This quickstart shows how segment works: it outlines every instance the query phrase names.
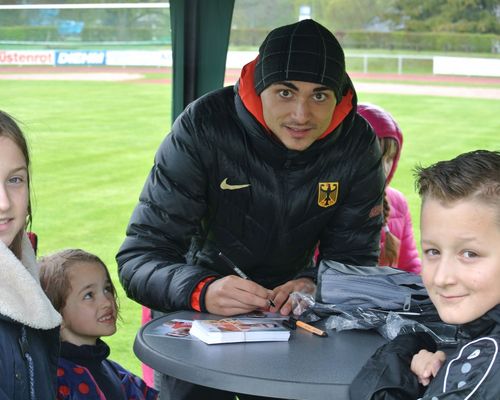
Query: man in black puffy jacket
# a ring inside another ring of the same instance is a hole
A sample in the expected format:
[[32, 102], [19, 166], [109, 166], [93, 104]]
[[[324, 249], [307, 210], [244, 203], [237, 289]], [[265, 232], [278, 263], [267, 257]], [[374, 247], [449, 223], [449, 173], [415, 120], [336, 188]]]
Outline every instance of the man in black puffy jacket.
[[[188, 309], [229, 316], [269, 307], [285, 315], [291, 312], [290, 292], [297, 291], [314, 292], [317, 269], [312, 263], [314, 248], [320, 243], [320, 257], [354, 265], [375, 265], [378, 259], [384, 177], [381, 167], [381, 156], [376, 137], [367, 122], [356, 114], [357, 96], [346, 71], [343, 50], [331, 32], [313, 20], [305, 20], [272, 30], [261, 45], [258, 57], [244, 67], [237, 85], [209, 93], [190, 104], [174, 123], [172, 130], [160, 146], [127, 230], [127, 236], [117, 256], [120, 279], [129, 297], [150, 308], [161, 311]], [[220, 251], [251, 279], [238, 277], [224, 259], [219, 256]]]

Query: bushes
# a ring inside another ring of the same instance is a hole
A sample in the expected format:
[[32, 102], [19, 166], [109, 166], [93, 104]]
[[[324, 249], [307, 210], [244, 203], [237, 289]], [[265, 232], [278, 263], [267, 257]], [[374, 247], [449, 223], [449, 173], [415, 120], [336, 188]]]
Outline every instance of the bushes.
[[[433, 32], [420, 33], [399, 31], [391, 32], [344, 31], [334, 33], [345, 48], [404, 50], [439, 52], [500, 53], [500, 35], [488, 34], [476, 34]], [[80, 36], [72, 36], [83, 41], [94, 42], [104, 41], [108, 42], [155, 41], [168, 36], [165, 29], [152, 29], [148, 27], [135, 27], [125, 26], [121, 28], [117, 26], [100, 26], [94, 27], [85, 25], [83, 31]], [[57, 26], [14, 26], [0, 27], [0, 41], [37, 41], [42, 42], [62, 40], [66, 37], [59, 35]], [[235, 46], [256, 48], [260, 45], [267, 34], [268, 29], [233, 29], [231, 32], [230, 45]]]
[[[155, 34], [159, 37], [164, 37], [164, 31], [149, 29], [151, 28], [136, 28], [126, 27], [120, 30], [118, 27], [91, 27], [85, 26], [80, 35], [71, 35], [70, 37], [80, 39], [83, 41], [95, 42], [104, 41], [120, 41], [124, 42], [135, 41], [151, 41], [156, 39]], [[64, 40], [70, 36], [61, 35], [57, 25], [51, 26], [20, 26], [0, 27], [0, 41], [46, 42]]]
[[269, 32], [269, 29], [231, 29], [230, 38], [230, 45], [237, 46], [243, 46], [258, 47], [262, 43], [266, 36]]
[[396, 32], [377, 32], [355, 31], [337, 32], [337, 36], [342, 45], [347, 48], [368, 48], [413, 50], [417, 51], [456, 52], [491, 53], [496, 52], [495, 48], [500, 41], [500, 35], [488, 34], [472, 34], [450, 33], [430, 32], [426, 33], [404, 32], [400, 31]]
[[[421, 33], [400, 31], [388, 32], [346, 31], [334, 32], [344, 48], [359, 48], [368, 49], [372, 48], [393, 50], [398, 49], [405, 50], [447, 52], [460, 52], [491, 53], [498, 52], [498, 48], [500, 41], [500, 35], [488, 34], [472, 34], [437, 32], [427, 32]], [[251, 46], [256, 47], [262, 42], [268, 32], [266, 29], [233, 29], [231, 32], [231, 45], [236, 46]]]
[[86, 27], [81, 35], [82, 41], [88, 41], [92, 42], [99, 41], [149, 41], [153, 40], [154, 32], [148, 28], [129, 28], [121, 29], [118, 27], [98, 27]]
[[56, 26], [9, 26], [7, 27], [0, 27], [0, 41], [44, 41], [57, 40], [59, 36]]

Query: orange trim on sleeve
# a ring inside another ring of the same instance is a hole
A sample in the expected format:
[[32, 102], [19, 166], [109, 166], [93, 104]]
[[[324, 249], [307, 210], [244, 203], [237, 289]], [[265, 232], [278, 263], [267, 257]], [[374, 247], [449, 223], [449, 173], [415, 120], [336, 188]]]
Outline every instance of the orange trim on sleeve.
[[196, 287], [191, 296], [191, 307], [195, 310], [199, 312], [201, 312], [200, 301], [200, 297], [203, 289], [209, 282], [213, 281], [216, 277], [211, 276], [213, 277], [208, 277], [198, 283]]

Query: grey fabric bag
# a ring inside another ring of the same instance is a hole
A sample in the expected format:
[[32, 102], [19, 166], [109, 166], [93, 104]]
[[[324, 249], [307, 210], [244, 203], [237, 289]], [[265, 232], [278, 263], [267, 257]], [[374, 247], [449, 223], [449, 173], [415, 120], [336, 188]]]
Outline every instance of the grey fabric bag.
[[420, 276], [405, 271], [390, 267], [368, 266], [353, 266], [329, 260], [321, 260], [319, 267], [316, 297], [316, 302], [330, 305], [330, 309], [340, 312], [350, 312], [357, 309], [377, 309], [386, 311], [407, 312], [421, 312], [426, 309], [433, 308], [427, 292]]

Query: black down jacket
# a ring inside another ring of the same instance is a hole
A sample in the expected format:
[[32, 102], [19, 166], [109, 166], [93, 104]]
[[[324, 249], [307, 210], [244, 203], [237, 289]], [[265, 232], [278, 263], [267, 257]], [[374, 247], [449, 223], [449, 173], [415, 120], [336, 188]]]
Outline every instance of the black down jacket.
[[[270, 289], [299, 276], [315, 276], [317, 269], [312, 266], [312, 257], [316, 244], [321, 241], [321, 257], [355, 265], [374, 265], [377, 261], [382, 219], [380, 213], [384, 182], [379, 144], [371, 128], [356, 112], [355, 95], [343, 121], [331, 134], [317, 141], [304, 151], [289, 150], [269, 133], [244, 106], [237, 87], [224, 88], [206, 95], [191, 103], [175, 122], [171, 132], [159, 147], [154, 163], [127, 228], [127, 236], [117, 256], [120, 280], [128, 296], [146, 306], [161, 311], [191, 309], [190, 297], [197, 284], [206, 277], [228, 275], [233, 273], [217, 255], [221, 251], [257, 282]], [[333, 183], [327, 207], [319, 205], [325, 183]]]
[[402, 335], [378, 349], [372, 357], [357, 375], [350, 388], [350, 399], [355, 400], [491, 400], [500, 400], [500, 357], [499, 353], [500, 341], [500, 306], [496, 306], [480, 319], [458, 327], [457, 331], [458, 347], [452, 350], [443, 348], [447, 354], [447, 361], [440, 369], [437, 375], [426, 388], [419, 384], [416, 376], [410, 371], [410, 365], [413, 355], [422, 349], [435, 352], [436, 345], [430, 335], [423, 333]]

